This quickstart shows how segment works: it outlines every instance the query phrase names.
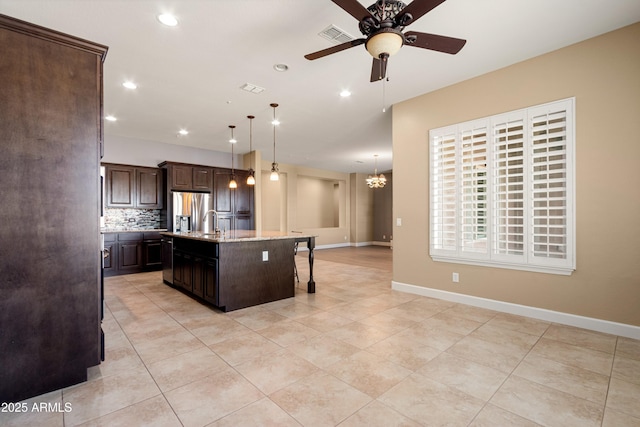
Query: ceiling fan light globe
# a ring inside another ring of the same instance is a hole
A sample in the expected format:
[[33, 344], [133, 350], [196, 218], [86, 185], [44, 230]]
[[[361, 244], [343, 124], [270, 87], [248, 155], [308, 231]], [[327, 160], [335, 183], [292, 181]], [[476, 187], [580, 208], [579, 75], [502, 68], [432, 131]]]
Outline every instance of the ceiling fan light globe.
[[366, 46], [367, 51], [375, 58], [378, 59], [383, 53], [391, 56], [397, 53], [403, 45], [403, 39], [402, 35], [394, 31], [385, 31], [374, 34], [371, 38], [367, 39]]

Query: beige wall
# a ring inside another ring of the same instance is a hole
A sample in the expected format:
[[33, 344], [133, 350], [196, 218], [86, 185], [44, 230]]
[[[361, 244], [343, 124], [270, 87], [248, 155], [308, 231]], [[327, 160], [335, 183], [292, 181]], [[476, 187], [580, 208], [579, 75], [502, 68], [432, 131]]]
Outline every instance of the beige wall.
[[374, 240], [373, 231], [374, 218], [373, 211], [373, 190], [368, 187], [366, 183], [366, 179], [368, 175], [355, 173], [350, 174], [351, 182], [351, 224], [352, 224], [350, 236], [351, 243], [356, 246], [369, 244]]
[[[402, 217], [402, 227], [394, 226], [394, 282], [414, 285], [633, 325], [640, 324], [640, 22], [622, 29], [395, 105], [393, 110], [394, 192], [394, 218]], [[429, 257], [428, 166], [428, 133], [430, 129], [568, 97], [576, 97], [576, 154], [577, 270], [570, 276], [565, 276], [435, 262]], [[452, 272], [460, 273], [460, 283], [452, 283]]]
[[[263, 230], [276, 230], [285, 232], [300, 231], [318, 236], [316, 240], [316, 246], [335, 246], [349, 244], [350, 224], [350, 188], [349, 174], [303, 167], [280, 163], [279, 167], [281, 180], [277, 182], [269, 181], [271, 162], [263, 159], [260, 166], [261, 172], [261, 180], [258, 184], [256, 190], [260, 191], [261, 197], [259, 210], [260, 214], [256, 216], [256, 224], [260, 224]], [[327, 187], [321, 185], [323, 197], [333, 206], [328, 211], [328, 215], [333, 219], [335, 203], [333, 197], [337, 197], [337, 227], [305, 227], [307, 215], [314, 215], [313, 221], [320, 220], [316, 217], [316, 213], [310, 213], [308, 209], [316, 209], [305, 205], [304, 200], [299, 200], [299, 191], [301, 186], [308, 190], [313, 180], [325, 183], [338, 184], [338, 189], [330, 196], [325, 195]]]

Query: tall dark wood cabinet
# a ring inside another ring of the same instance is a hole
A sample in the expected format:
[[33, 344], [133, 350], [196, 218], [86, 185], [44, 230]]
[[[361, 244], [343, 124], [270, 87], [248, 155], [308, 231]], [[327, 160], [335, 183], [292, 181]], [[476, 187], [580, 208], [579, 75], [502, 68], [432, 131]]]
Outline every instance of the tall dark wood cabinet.
[[87, 380], [87, 369], [101, 362], [101, 250], [99, 229], [100, 185], [99, 163], [102, 151], [102, 69], [107, 47], [0, 15], [0, 210], [0, 402], [17, 401]]

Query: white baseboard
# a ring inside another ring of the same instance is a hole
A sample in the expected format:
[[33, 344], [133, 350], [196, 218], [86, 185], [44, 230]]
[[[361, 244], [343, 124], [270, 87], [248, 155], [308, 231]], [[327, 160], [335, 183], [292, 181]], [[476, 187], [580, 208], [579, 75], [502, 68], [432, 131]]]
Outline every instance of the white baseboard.
[[[315, 246], [314, 250], [328, 249], [346, 247], [353, 246], [349, 243], [339, 243], [341, 244], [337, 244], [319, 245]], [[303, 252], [308, 250], [305, 243], [301, 243], [303, 244], [299, 245], [298, 252]]]
[[496, 311], [528, 317], [551, 322], [572, 326], [634, 339], [640, 339], [640, 327], [636, 326], [581, 316], [544, 309], [466, 295], [392, 281], [392, 289], [400, 291], [464, 304], [488, 309]]

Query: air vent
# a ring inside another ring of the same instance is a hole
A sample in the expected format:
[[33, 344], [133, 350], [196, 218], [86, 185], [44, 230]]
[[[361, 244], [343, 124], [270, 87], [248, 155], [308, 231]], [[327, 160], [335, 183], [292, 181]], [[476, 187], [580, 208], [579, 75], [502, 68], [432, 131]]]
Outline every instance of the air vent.
[[246, 83], [239, 88], [242, 89], [242, 90], [256, 94], [262, 93], [266, 89], [249, 83]]
[[320, 32], [318, 35], [337, 44], [339, 44], [354, 40], [354, 37], [350, 35], [343, 30], [339, 28], [332, 24]]

